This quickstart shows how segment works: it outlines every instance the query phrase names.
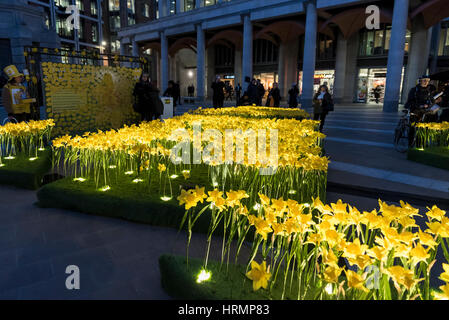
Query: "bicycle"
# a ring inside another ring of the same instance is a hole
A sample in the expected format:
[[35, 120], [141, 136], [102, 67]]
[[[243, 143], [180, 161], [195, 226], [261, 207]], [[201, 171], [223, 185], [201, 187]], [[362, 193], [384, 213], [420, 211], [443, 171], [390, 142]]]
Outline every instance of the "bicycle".
[[[394, 142], [395, 148], [398, 152], [403, 153], [407, 152], [409, 148], [416, 146], [416, 135], [414, 131], [411, 133], [412, 129], [412, 125], [411, 118], [413, 116], [417, 116], [417, 114], [413, 113], [408, 109], [403, 111], [404, 115], [401, 118], [395, 130]], [[427, 110], [425, 110], [422, 116], [417, 123], [421, 123], [425, 121], [426, 116], [431, 113]], [[413, 140], [410, 139], [410, 133], [413, 134]]]

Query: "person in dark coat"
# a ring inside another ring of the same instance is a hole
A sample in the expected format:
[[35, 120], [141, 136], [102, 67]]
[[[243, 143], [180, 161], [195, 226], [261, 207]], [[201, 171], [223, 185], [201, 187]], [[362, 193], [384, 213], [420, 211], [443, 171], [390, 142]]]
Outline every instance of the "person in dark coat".
[[327, 86], [324, 85], [320, 86], [319, 91], [315, 94], [313, 99], [314, 111], [314, 120], [319, 120], [321, 121], [320, 126], [320, 132], [322, 132], [324, 127], [325, 119], [327, 115], [331, 109], [331, 105], [333, 105], [332, 97], [329, 92]]
[[239, 106], [241, 102], [241, 96], [242, 88], [240, 84], [239, 82], [235, 88], [235, 91], [236, 105]]
[[380, 87], [381, 86], [377, 86], [377, 87], [373, 89], [373, 96], [374, 94], [376, 104], [378, 104], [380, 100], [381, 92], [382, 91]]
[[254, 78], [248, 86], [247, 91], [247, 93], [249, 102], [252, 106], [252, 104], [256, 104], [258, 103], [258, 99], [259, 91], [256, 80]]
[[174, 84], [174, 101], [176, 102], [176, 106], [177, 104], [181, 105], [181, 92], [180, 83], [179, 81], [175, 83]]
[[263, 85], [260, 80], [259, 78], [257, 81], [258, 94], [257, 97], [257, 104], [258, 106], [262, 106], [262, 101], [266, 91]]
[[135, 111], [141, 114], [141, 121], [151, 121], [153, 117], [155, 106], [152, 102], [150, 98], [150, 92], [153, 90], [150, 81], [149, 74], [143, 73], [140, 78], [139, 82], [135, 85], [134, 89], [133, 94], [135, 98]]
[[212, 83], [211, 87], [213, 91], [213, 107], [216, 108], [222, 108], [223, 106], [225, 95], [224, 96], [225, 85], [221, 80], [220, 76], [216, 76], [216, 80]]
[[280, 93], [280, 89], [278, 88], [278, 84], [274, 82], [273, 87], [270, 91], [269, 95], [272, 100], [273, 98], [274, 106], [275, 107], [279, 108], [280, 104], [281, 97]]
[[176, 95], [175, 90], [175, 85], [174, 81], [170, 80], [168, 83], [168, 87], [165, 91], [163, 95], [165, 97], [172, 97], [173, 99], [173, 108], [175, 108], [177, 104], [176, 103], [175, 97]]
[[294, 84], [293, 82], [292, 87], [288, 92], [289, 96], [289, 107], [292, 108], [297, 108], [298, 106], [298, 100], [299, 90], [295, 82]]

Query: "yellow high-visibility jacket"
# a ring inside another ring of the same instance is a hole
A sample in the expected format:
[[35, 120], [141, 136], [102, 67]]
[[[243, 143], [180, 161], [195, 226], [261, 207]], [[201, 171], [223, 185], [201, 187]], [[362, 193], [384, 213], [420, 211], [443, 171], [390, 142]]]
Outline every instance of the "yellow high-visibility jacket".
[[22, 85], [16, 85], [9, 83], [3, 87], [2, 94], [2, 101], [7, 113], [12, 114], [31, 113], [30, 107], [30, 103], [26, 103], [21, 100], [29, 98], [26, 88]]

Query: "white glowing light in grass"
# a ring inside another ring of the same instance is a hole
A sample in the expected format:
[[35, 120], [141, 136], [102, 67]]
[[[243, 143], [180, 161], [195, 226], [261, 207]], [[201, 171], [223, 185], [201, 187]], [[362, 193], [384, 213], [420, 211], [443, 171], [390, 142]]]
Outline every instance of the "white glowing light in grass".
[[214, 182], [213, 185], [213, 187], [218, 187], [219, 184], [216, 182]]
[[308, 203], [304, 203], [304, 207], [308, 208], [312, 206]]
[[173, 179], [179, 178], [178, 177], [178, 175], [174, 174], [175, 175], [171, 175], [170, 178]]
[[86, 179], [81, 177], [77, 177], [79, 178], [75, 178], [72, 180], [78, 182], [82, 182], [86, 181]]
[[40, 148], [37, 150], [41, 151], [45, 151], [45, 148]]
[[109, 168], [110, 169], [114, 169], [118, 167], [114, 165], [110, 165]]
[[101, 188], [100, 187], [99, 191], [105, 192], [111, 189], [110, 186], [105, 186]]
[[201, 283], [210, 280], [211, 276], [211, 272], [207, 271], [203, 269], [198, 275], [197, 278], [197, 283]]
[[333, 293], [333, 285], [329, 283], [329, 284], [326, 285], [325, 290], [327, 294], [332, 295]]
[[255, 210], [259, 210], [261, 207], [261, 205], [257, 203], [256, 203], [253, 208]]
[[131, 175], [135, 172], [133, 171], [128, 171], [124, 173], [126, 174], [124, 175]]
[[4, 167], [6, 165], [4, 164], [0, 164], [0, 167]]
[[131, 182], [135, 183], [139, 183], [145, 181], [141, 179], [135, 179]]
[[165, 196], [160, 198], [161, 200], [166, 202], [171, 200], [173, 198]]
[[186, 174], [190, 173], [190, 170], [183, 170], [182, 173]]
[[3, 158], [7, 160], [12, 160], [16, 158], [12, 156], [8, 156], [8, 157]]
[[34, 161], [38, 159], [38, 157], [33, 157], [28, 159], [30, 160], [28, 161]]
[[424, 151], [424, 148], [419, 148], [416, 150], [423, 151]]
[[289, 194], [293, 194], [291, 195], [297, 194], [297, 191], [295, 190], [291, 190], [290, 189]]

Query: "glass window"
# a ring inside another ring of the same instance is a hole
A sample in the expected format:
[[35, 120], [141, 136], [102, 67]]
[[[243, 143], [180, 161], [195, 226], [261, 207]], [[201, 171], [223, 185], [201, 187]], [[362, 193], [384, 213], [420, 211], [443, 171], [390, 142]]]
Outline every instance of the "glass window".
[[120, 9], [120, 0], [109, 0], [109, 11], [119, 11]]
[[111, 30], [116, 30], [120, 28], [120, 16], [111, 16], [110, 19], [110, 26]]
[[127, 0], [127, 4], [128, 12], [131, 12], [133, 15], [135, 12], [135, 1], [133, 0]]
[[208, 6], [217, 4], [216, 3], [216, 0], [205, 0], [204, 2], [204, 6]]
[[169, 15], [175, 14], [176, 12], [176, 0], [170, 0], [169, 3]]
[[92, 27], [92, 41], [96, 43], [97, 41], [98, 43], [98, 29], [96, 24], [93, 24]]
[[389, 51], [391, 35], [391, 27], [387, 27], [385, 38], [385, 46], [384, 48], [387, 53]]
[[144, 16], [148, 18], [150, 17], [150, 8], [149, 4], [144, 4], [143, 9], [143, 14], [142, 12], [143, 16]]
[[68, 7], [71, 3], [70, 4], [70, 0], [55, 0], [55, 4], [58, 6], [64, 7]]
[[91, 1], [91, 5], [90, 7], [91, 11], [91, 15], [95, 15], [93, 16], [97, 15], [97, 5], [96, 1]]
[[[194, 9], [195, 7], [195, 0], [184, 0], [184, 11], [189, 11]], [[181, 0], [177, 0], [179, 1]]]
[[79, 0], [76, 0], [75, 5], [76, 3], [76, 7], [81, 11], [84, 11], [84, 5], [83, 1]]

